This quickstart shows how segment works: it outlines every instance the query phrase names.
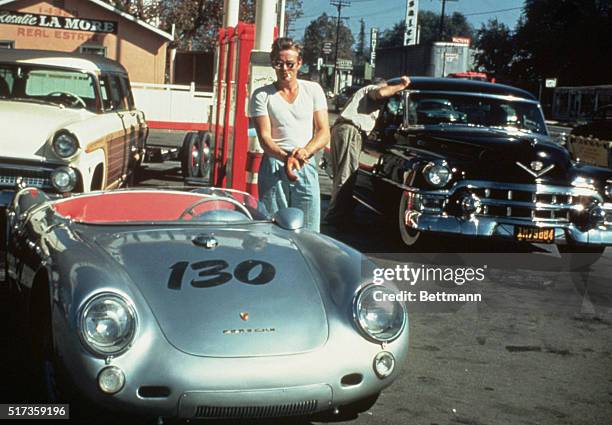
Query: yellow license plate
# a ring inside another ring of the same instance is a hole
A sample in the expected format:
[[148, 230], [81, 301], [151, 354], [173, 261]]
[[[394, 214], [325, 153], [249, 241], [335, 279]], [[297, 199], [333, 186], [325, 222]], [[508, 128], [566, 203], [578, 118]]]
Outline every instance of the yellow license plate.
[[515, 238], [519, 241], [542, 243], [550, 243], [554, 242], [555, 230], [554, 228], [546, 228], [527, 226], [515, 226]]

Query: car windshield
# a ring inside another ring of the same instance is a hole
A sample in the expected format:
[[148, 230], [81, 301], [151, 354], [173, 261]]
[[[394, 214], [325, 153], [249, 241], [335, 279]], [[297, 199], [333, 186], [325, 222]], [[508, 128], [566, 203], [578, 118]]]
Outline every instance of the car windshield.
[[408, 101], [408, 111], [407, 116], [409, 125], [431, 125], [454, 124], [506, 128], [512, 128], [537, 133], [546, 134], [546, 129], [542, 113], [535, 102], [523, 101], [500, 97], [477, 96], [433, 93], [410, 93]]
[[72, 108], [84, 108], [93, 112], [97, 111], [96, 92], [96, 85], [93, 76], [84, 72], [46, 67], [32, 65], [12, 64], [0, 64], [0, 99], [7, 99], [19, 101], [28, 101], [50, 103]]
[[144, 223], [153, 224], [161, 222], [191, 221], [203, 224], [238, 223], [265, 221], [270, 219], [263, 205], [256, 199], [247, 193], [229, 189], [200, 188], [190, 191], [166, 190], [119, 190], [75, 196], [55, 202], [53, 208], [57, 214], [76, 222], [92, 224], [121, 224]]

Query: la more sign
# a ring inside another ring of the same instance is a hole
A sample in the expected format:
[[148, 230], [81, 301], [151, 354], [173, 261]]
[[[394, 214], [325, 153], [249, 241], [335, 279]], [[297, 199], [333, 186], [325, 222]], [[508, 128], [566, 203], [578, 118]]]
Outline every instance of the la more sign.
[[39, 27], [57, 29], [103, 33], [111, 33], [116, 34], [118, 23], [114, 21], [108, 21], [71, 17], [56, 16], [8, 11], [0, 11], [0, 24], [6, 24]]

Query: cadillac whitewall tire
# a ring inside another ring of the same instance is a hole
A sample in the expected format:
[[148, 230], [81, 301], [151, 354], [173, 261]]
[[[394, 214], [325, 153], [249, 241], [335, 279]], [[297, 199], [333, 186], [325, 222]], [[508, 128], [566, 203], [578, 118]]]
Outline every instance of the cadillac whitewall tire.
[[398, 226], [402, 242], [408, 247], [415, 250], [426, 248], [429, 244], [430, 240], [430, 236], [420, 231], [411, 228], [406, 225], [406, 214], [411, 212], [408, 209], [408, 201], [405, 193], [401, 195], [399, 204], [398, 219]]

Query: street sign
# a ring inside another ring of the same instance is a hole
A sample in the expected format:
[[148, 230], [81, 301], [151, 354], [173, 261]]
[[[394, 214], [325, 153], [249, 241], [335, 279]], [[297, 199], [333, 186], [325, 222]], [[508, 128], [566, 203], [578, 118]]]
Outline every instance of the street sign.
[[452, 42], [455, 43], [464, 44], [469, 46], [471, 41], [471, 39], [466, 37], [454, 37], [456, 36], [452, 37]]
[[370, 42], [370, 64], [375, 67], [376, 51], [378, 30], [378, 28], [373, 27], [372, 29], [371, 27]]
[[324, 42], [322, 48], [322, 53], [325, 54], [330, 54], [332, 51], [332, 43], [330, 42]]
[[548, 88], [555, 88], [557, 85], [557, 79], [555, 78], [549, 78], [545, 79], [545, 87]]
[[408, 0], [406, 3], [406, 13], [404, 22], [405, 24], [405, 28], [403, 44], [404, 46], [417, 44], [417, 34], [418, 30], [417, 26], [419, 5], [418, 7], [418, 0]]
[[444, 52], [443, 55], [445, 61], [448, 62], [453, 62], [458, 60], [459, 58], [459, 54], [457, 53], [452, 53]]
[[336, 68], [338, 69], [347, 70], [352, 70], [353, 67], [352, 60], [342, 59], [338, 59], [336, 64]]

